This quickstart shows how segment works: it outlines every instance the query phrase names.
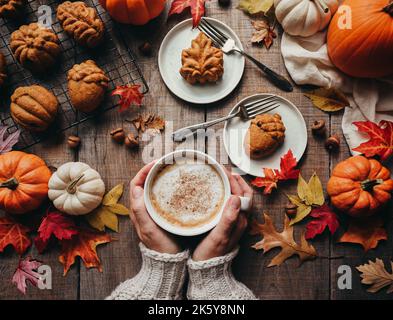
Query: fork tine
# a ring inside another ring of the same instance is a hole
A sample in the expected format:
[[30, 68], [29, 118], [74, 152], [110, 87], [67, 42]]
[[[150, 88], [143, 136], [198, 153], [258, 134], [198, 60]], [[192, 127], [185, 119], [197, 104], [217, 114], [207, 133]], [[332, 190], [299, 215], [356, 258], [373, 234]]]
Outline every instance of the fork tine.
[[273, 95], [270, 95], [270, 96], [260, 99], [254, 101], [246, 104], [244, 104], [245, 109], [246, 108], [251, 107], [257, 104], [260, 104], [262, 102], [267, 101], [273, 98], [274, 99], [277, 97]]
[[276, 101], [269, 101], [269, 102], [261, 104], [256, 105], [248, 108], [246, 108], [247, 112], [249, 113], [261, 108], [268, 107], [269, 107], [277, 103]]
[[200, 24], [198, 27], [198, 29], [208, 36], [218, 47], [223, 47], [224, 43], [216, 36], [209, 30], [204, 26]]
[[216, 27], [211, 24], [211, 23], [206, 20], [208, 19], [201, 19], [201, 23], [211, 30], [213, 32], [219, 37], [221, 38], [224, 43], [227, 39], [228, 41], [228, 36], [227, 36]]
[[254, 112], [250, 114], [249, 113], [249, 118], [252, 118], [260, 114], [265, 114], [273, 110], [274, 110], [280, 106], [279, 104], [276, 105], [271, 107], [267, 109], [263, 109], [258, 111], [259, 112]]

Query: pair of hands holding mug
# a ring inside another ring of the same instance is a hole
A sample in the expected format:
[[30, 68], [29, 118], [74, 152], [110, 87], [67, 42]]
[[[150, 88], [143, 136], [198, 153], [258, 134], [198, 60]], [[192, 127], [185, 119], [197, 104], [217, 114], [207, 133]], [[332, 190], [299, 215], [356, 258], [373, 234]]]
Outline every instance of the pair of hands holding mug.
[[[221, 219], [215, 228], [199, 243], [195, 249], [192, 257], [194, 261], [202, 261], [227, 254], [234, 249], [247, 226], [247, 218], [245, 213], [240, 211], [241, 205], [240, 197], [248, 197], [252, 202], [253, 191], [251, 187], [247, 184], [241, 176], [237, 175], [232, 175], [227, 172], [230, 183], [232, 194], [225, 206]], [[183, 250], [179, 242], [175, 237], [159, 227], [151, 218], [147, 211], [144, 201], [144, 186], [145, 180], [154, 163], [154, 162], [147, 165], [141, 169], [130, 183], [130, 193], [131, 205], [130, 216], [140, 240], [148, 248], [157, 252], [175, 254]]]

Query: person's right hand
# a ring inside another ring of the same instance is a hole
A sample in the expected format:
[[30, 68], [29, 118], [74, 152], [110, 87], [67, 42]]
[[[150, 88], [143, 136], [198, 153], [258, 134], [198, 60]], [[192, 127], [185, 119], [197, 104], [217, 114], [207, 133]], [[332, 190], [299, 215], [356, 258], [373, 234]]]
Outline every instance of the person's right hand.
[[237, 244], [247, 226], [247, 218], [245, 213], [240, 211], [240, 207], [241, 205], [239, 196], [250, 198], [252, 202], [253, 190], [244, 180], [241, 176], [228, 174], [227, 172], [230, 182], [232, 194], [225, 206], [221, 219], [217, 225], [200, 243], [196, 248], [193, 254], [192, 259], [195, 261], [202, 261], [225, 255], [233, 250]]

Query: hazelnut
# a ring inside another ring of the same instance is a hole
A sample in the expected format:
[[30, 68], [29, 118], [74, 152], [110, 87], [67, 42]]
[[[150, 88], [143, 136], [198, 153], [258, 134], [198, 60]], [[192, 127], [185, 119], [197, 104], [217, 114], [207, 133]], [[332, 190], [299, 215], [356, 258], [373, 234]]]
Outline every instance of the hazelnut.
[[139, 146], [139, 138], [134, 136], [134, 134], [130, 133], [126, 136], [125, 141], [125, 145], [129, 148], [135, 148]]
[[70, 136], [69, 136], [67, 141], [68, 145], [71, 149], [75, 149], [78, 148], [81, 142], [81, 140], [78, 136], [74, 136], [72, 135]]
[[219, 5], [224, 7], [229, 6], [229, 5], [231, 1], [229, 0], [218, 0]]
[[330, 151], [334, 151], [338, 149], [340, 146], [340, 137], [336, 134], [334, 134], [325, 141], [325, 145], [326, 149]]
[[118, 128], [116, 129], [111, 131], [110, 134], [113, 140], [118, 143], [123, 143], [125, 139], [125, 134], [123, 128]]
[[139, 46], [139, 51], [140, 51], [142, 55], [146, 56], [150, 56], [152, 53], [152, 47], [150, 43], [148, 42], [147, 42], [143, 43], [143, 44]]
[[325, 134], [326, 130], [326, 125], [324, 120], [317, 120], [319, 121], [314, 121], [314, 122], [311, 128], [313, 134], [316, 135], [321, 136]]
[[285, 211], [288, 216], [292, 216], [297, 214], [297, 206], [294, 204], [290, 203], [285, 206]]

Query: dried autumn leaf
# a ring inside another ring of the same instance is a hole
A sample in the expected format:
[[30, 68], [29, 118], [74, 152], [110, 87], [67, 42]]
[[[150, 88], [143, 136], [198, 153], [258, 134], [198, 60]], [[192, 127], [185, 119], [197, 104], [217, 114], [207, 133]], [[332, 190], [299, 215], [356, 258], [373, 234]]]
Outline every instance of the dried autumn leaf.
[[20, 134], [20, 131], [18, 130], [10, 134], [5, 138], [8, 128], [5, 126], [0, 126], [0, 154], [3, 154], [8, 152], [11, 151], [13, 146], [18, 142]]
[[29, 248], [31, 244], [31, 240], [28, 236], [29, 228], [25, 226], [18, 223], [12, 219], [4, 217], [5, 218], [0, 218], [0, 253], [9, 245], [13, 246], [16, 252], [21, 255]]
[[388, 286], [387, 293], [393, 293], [393, 262], [391, 262], [391, 267], [392, 273], [389, 273], [386, 269], [382, 260], [377, 258], [375, 262], [370, 260], [367, 265], [366, 263], [355, 268], [361, 273], [362, 283], [368, 285], [372, 285], [367, 291], [371, 293], [375, 293]]
[[117, 215], [128, 215], [130, 210], [123, 205], [118, 203], [123, 193], [124, 188], [123, 184], [119, 184], [109, 191], [104, 197], [102, 202], [100, 206], [91, 213], [86, 216], [88, 223], [94, 228], [100, 231], [104, 231], [106, 227], [116, 232], [120, 231], [119, 230], [119, 224]]
[[240, 0], [239, 3], [238, 8], [249, 14], [254, 15], [252, 14], [264, 13], [268, 12], [273, 6], [274, 2], [274, 0]]
[[252, 24], [255, 30], [252, 35], [251, 42], [254, 43], [258, 43], [263, 42], [266, 48], [269, 49], [273, 43], [273, 39], [277, 36], [275, 32], [273, 27], [271, 27], [268, 20], [266, 19], [262, 20], [252, 21]]
[[138, 131], [139, 132], [144, 132], [148, 130], [153, 135], [162, 131], [165, 129], [165, 122], [162, 118], [157, 115], [153, 114], [141, 115], [140, 113], [140, 115], [132, 120], [131, 121], [135, 127]]
[[251, 181], [251, 184], [255, 186], [260, 188], [264, 188], [263, 193], [265, 195], [269, 195], [275, 189], [277, 189], [278, 176], [275, 174], [274, 170], [266, 168], [263, 168], [264, 173], [264, 177], [258, 177]]
[[310, 91], [304, 94], [307, 97], [312, 101], [314, 106], [325, 112], [336, 112], [341, 110], [346, 107], [350, 106], [350, 104], [344, 93], [339, 90], [332, 88], [329, 89], [325, 88], [320, 88], [315, 90]]
[[308, 183], [310, 189], [312, 194], [312, 205], [315, 205], [322, 206], [325, 202], [324, 194], [322, 184], [318, 176], [317, 176], [315, 172], [310, 179]]
[[40, 275], [37, 270], [42, 264], [42, 263], [27, 256], [25, 259], [19, 261], [18, 266], [12, 278], [12, 283], [16, 284], [17, 288], [21, 293], [26, 294], [27, 281], [31, 283], [33, 286], [37, 286]]
[[318, 235], [323, 233], [327, 227], [332, 235], [338, 230], [339, 224], [338, 218], [334, 211], [326, 204], [319, 207], [313, 209], [310, 214], [311, 218], [312, 217], [316, 219], [307, 223], [305, 236], [307, 240], [315, 238]]
[[370, 121], [354, 122], [353, 124], [357, 126], [359, 132], [364, 133], [368, 135], [370, 139], [366, 142], [363, 143], [352, 150], [359, 152], [363, 154], [368, 157], [380, 156], [381, 161], [385, 161], [391, 157], [393, 153], [393, 122], [384, 120], [382, 120], [378, 125]]
[[53, 237], [59, 240], [67, 240], [71, 238], [78, 233], [76, 229], [75, 223], [71, 217], [65, 215], [58, 211], [49, 211], [43, 219], [38, 229], [38, 236], [34, 239], [35, 245], [39, 252], [42, 253], [45, 249], [50, 241], [51, 237]]
[[59, 257], [59, 262], [64, 265], [64, 277], [70, 268], [74, 264], [76, 256], [80, 256], [86, 268], [96, 268], [102, 273], [102, 268], [96, 249], [97, 245], [108, 243], [112, 241], [111, 237], [107, 234], [102, 232], [97, 232], [90, 230], [86, 228], [77, 228], [78, 234], [73, 237], [69, 240], [62, 240], [62, 246], [61, 253]]
[[289, 219], [285, 216], [284, 228], [281, 233], [277, 232], [270, 217], [265, 212], [264, 215], [265, 224], [260, 224], [254, 221], [251, 227], [251, 234], [254, 235], [260, 234], [264, 238], [251, 247], [257, 250], [261, 250], [265, 253], [274, 248], [279, 247], [283, 250], [269, 263], [268, 267], [281, 265], [285, 261], [293, 255], [297, 255], [300, 260], [300, 264], [305, 261], [314, 259], [317, 257], [317, 253], [314, 247], [305, 240], [304, 232], [301, 236], [300, 244], [296, 243], [293, 236], [293, 228], [289, 224]]
[[362, 245], [366, 252], [372, 249], [376, 248], [380, 240], [387, 240], [387, 233], [383, 226], [383, 220], [377, 216], [373, 216], [365, 219], [351, 219], [349, 222], [349, 226], [347, 230], [343, 235], [338, 242], [341, 243], [351, 243], [358, 244]]
[[191, 13], [193, 21], [193, 28], [197, 27], [198, 26], [201, 19], [205, 12], [205, 0], [174, 0], [171, 5], [171, 7], [169, 11], [168, 16], [170, 16], [174, 14], [178, 14], [182, 13], [185, 9], [190, 8]]
[[127, 84], [129, 85], [117, 86], [115, 90], [113, 90], [111, 95], [113, 96], [117, 95], [120, 96], [119, 105], [120, 106], [119, 111], [121, 112], [126, 110], [133, 104], [138, 105], [136, 106], [141, 106], [143, 97], [144, 97], [143, 93], [140, 92], [141, 85], [137, 84], [138, 85], [133, 85]]

